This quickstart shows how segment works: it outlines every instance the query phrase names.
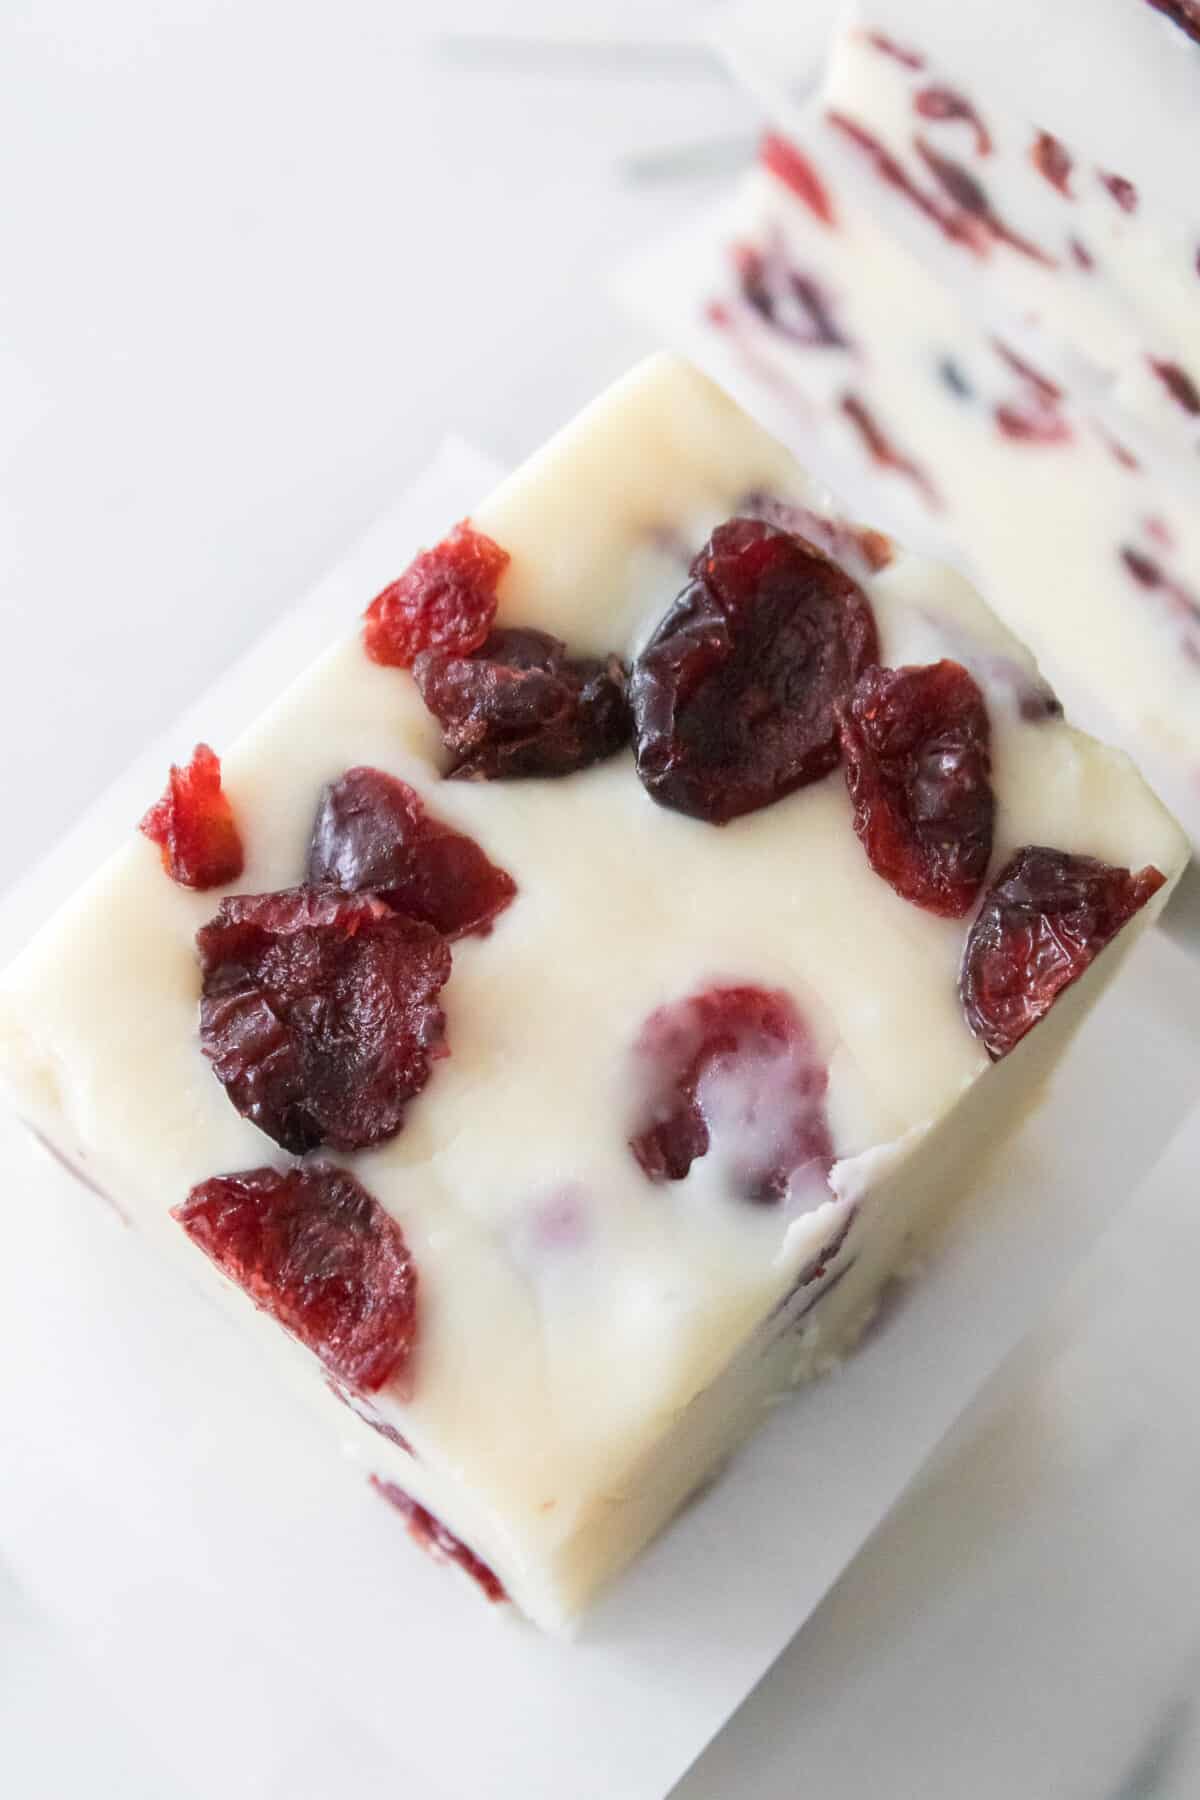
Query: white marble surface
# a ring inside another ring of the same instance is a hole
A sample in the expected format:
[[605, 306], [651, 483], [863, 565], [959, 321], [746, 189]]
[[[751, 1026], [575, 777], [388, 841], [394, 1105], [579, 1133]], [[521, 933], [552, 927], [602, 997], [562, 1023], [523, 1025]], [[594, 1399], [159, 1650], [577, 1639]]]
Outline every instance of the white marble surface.
[[[429, 48], [429, 9], [364, 0], [336, 9], [273, 0], [57, 1], [0, 17], [0, 137], [5, 169], [6, 277], [0, 303], [0, 590], [4, 597], [0, 755], [6, 774], [0, 885], [52, 843], [86, 802], [321, 570], [454, 427], [508, 459], [519, 455], [646, 346], [610, 309], [603, 287], [611, 262], [713, 194], [712, 181], [625, 182], [618, 159], [700, 140], [740, 141], [752, 128], [750, 109], [683, 40], [706, 9], [664, 0], [578, 5], [569, 18], [600, 44], [588, 60], [566, 51], [469, 59]], [[832, 1800], [880, 1791], [927, 1800], [1146, 1800], [1200, 1789], [1189, 1697], [1200, 1629], [1200, 1568], [1193, 1554], [1200, 1444], [1192, 1428], [1197, 1131], [1111, 1235], [1035, 1344], [973, 1411], [937, 1471], [862, 1555], [772, 1675], [679, 1790], [681, 1800], [774, 1800], [819, 1788]], [[0, 1573], [0, 1790], [26, 1800], [180, 1792], [143, 1730], [109, 1710], [96, 1672], [104, 1643], [67, 1648]], [[563, 29], [563, 7], [445, 1], [438, 30]], [[328, 1755], [288, 1786], [289, 1800], [334, 1792]], [[358, 1760], [354, 1795], [389, 1792], [388, 1772]], [[635, 59], [612, 40], [633, 26], [656, 47]]]

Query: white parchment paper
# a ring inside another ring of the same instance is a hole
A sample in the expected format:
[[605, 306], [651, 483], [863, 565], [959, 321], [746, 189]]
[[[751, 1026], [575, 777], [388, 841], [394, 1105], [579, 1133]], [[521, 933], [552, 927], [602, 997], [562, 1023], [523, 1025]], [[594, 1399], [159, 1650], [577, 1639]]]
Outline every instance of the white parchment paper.
[[[967, 1404], [1167, 1146], [1194, 1099], [1200, 971], [1159, 933], [1135, 955], [1084, 1030], [1046, 1105], [989, 1182], [963, 1205], [937, 1262], [845, 1369], [780, 1408], [732, 1468], [600, 1603], [577, 1643], [554, 1642], [491, 1610], [413, 1550], [402, 1527], [273, 1372], [247, 1363], [239, 1334], [150, 1259], [139, 1242], [4, 1118], [0, 1130], [5, 1239], [0, 1264], [1, 1543], [21, 1582], [90, 1660], [111, 1699], [177, 1777], [176, 1793], [228, 1800], [496, 1796], [500, 1800], [660, 1800], [762, 1676]], [[163, 759], [203, 734], [224, 743], [413, 552], [473, 504], [494, 473], [481, 457], [455, 446], [296, 612], [123, 781], [4, 908], [4, 942], [13, 944], [131, 823], [160, 784]]]

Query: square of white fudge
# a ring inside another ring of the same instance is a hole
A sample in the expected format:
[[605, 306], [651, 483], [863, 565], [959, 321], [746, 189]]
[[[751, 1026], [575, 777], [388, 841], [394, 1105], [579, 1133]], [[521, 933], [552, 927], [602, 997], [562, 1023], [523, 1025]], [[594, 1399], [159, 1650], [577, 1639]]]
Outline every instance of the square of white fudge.
[[[1030, 1105], [1075, 1022], [1165, 899], [1186, 858], [1182, 836], [1128, 762], [1027, 701], [1040, 688], [1034, 663], [957, 574], [891, 546], [877, 569], [789, 455], [688, 364], [664, 356], [641, 365], [517, 472], [472, 517], [512, 557], [501, 581], [499, 622], [553, 631], [575, 652], [635, 657], [685, 581], [689, 562], [716, 526], [750, 506], [799, 506], [844, 549], [875, 616], [885, 666], [958, 659], [987, 698], [997, 814], [992, 873], [1021, 845], [1040, 844], [1167, 876], [1165, 885], [1011, 1054], [994, 1064], [965, 1021], [957, 984], [970, 919], [939, 917], [900, 897], [867, 863], [840, 770], [721, 828], [654, 803], [625, 752], [559, 780], [447, 781], [440, 735], [408, 671], [369, 661], [357, 628], [284, 695], [224, 757], [224, 779], [247, 852], [232, 888], [195, 894], [167, 879], [155, 847], [137, 835], [46, 927], [0, 982], [0, 1063], [25, 1118], [254, 1334], [305, 1376], [337, 1427], [359, 1433], [372, 1470], [444, 1522], [538, 1624], [561, 1627], [709, 1477], [774, 1395], [853, 1343], [885, 1282], [923, 1228]], [[234, 1108], [199, 1046], [197, 934], [227, 892], [264, 893], [302, 882], [315, 809], [324, 785], [365, 764], [410, 783], [436, 817], [473, 837], [518, 886], [490, 934], [458, 940], [444, 999], [449, 1049], [388, 1143], [327, 1158], [347, 1167], [400, 1227], [418, 1276], [417, 1347], [404, 1379], [336, 1404], [323, 1365], [202, 1254], [171, 1214], [198, 1182], [292, 1160]], [[640, 1037], [651, 1014], [695, 994], [733, 985], [783, 992], [795, 1003], [820, 1064], [833, 1167], [769, 1205], [733, 1193], [719, 1127], [684, 1179], [651, 1182], [631, 1152]]]

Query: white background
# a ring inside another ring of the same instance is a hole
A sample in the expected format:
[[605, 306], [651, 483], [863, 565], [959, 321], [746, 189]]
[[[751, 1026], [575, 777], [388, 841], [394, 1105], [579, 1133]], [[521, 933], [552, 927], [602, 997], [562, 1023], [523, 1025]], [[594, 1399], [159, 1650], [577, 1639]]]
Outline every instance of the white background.
[[[607, 302], [610, 266], [716, 192], [713, 178], [631, 179], [629, 156], [702, 141], [750, 143], [751, 109], [686, 40], [704, 8], [647, 0], [559, 6], [250, 0], [4, 0], [0, 7], [0, 166], [4, 206], [0, 295], [0, 767], [4, 768], [0, 885], [22, 872], [120, 768], [331, 562], [453, 429], [512, 461], [648, 346]], [[937, 1477], [868, 1550], [681, 1794], [688, 1800], [776, 1800], [819, 1789], [827, 1800], [951, 1800], [1074, 1800], [1196, 1793], [1187, 1702], [1200, 1625], [1189, 1538], [1200, 1492], [1200, 1454], [1172, 1423], [1188, 1406], [1195, 1345], [1162, 1321], [1191, 1307], [1195, 1243], [1186, 1205], [1195, 1149], [1129, 1215], [1029, 1355], [967, 1422]], [[0, 1569], [0, 1790], [15, 1800], [170, 1800], [171, 1780], [127, 1719], [112, 1716], [80, 1648], [65, 1651]], [[453, 50], [430, 35], [568, 28], [606, 40], [588, 54]], [[634, 32], [651, 46], [635, 57], [610, 40]]]

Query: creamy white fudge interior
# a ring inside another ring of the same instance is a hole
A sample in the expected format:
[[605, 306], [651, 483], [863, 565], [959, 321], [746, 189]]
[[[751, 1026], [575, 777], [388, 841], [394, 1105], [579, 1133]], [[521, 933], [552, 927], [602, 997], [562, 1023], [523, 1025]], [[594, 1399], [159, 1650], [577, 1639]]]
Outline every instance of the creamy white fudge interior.
[[[225, 755], [224, 774], [248, 858], [236, 892], [257, 893], [301, 882], [319, 791], [353, 765], [373, 765], [413, 785], [437, 817], [471, 835], [519, 886], [490, 936], [458, 941], [444, 1001], [450, 1050], [388, 1144], [338, 1157], [400, 1224], [419, 1275], [418, 1348], [405, 1395], [386, 1387], [348, 1411], [328, 1396], [322, 1366], [215, 1269], [170, 1215], [196, 1182], [290, 1159], [236, 1111], [199, 1048], [196, 934], [222, 899], [169, 881], [154, 847], [137, 835], [47, 926], [0, 982], [0, 1064], [26, 1119], [266, 1346], [288, 1357], [376, 1473], [428, 1508], [494, 1570], [517, 1605], [546, 1628], [563, 1626], [709, 1476], [773, 1396], [853, 1341], [890, 1273], [936, 1207], [955, 1196], [1032, 1101], [1076, 1021], [1169, 893], [1187, 855], [1182, 835], [1124, 756], [1080, 735], [1050, 709], [1034, 661], [956, 572], [898, 549], [876, 570], [790, 455], [689, 364], [661, 356], [635, 370], [499, 488], [472, 520], [512, 555], [500, 588], [500, 622], [546, 628], [576, 650], [635, 655], [684, 583], [687, 563], [717, 524], [749, 508], [788, 503], [831, 523], [875, 614], [885, 665], [957, 659], [980, 683], [990, 717], [997, 812], [992, 874], [1019, 845], [1046, 844], [1136, 870], [1153, 863], [1167, 883], [1009, 1056], [994, 1065], [965, 1021], [957, 989], [968, 919], [939, 917], [901, 898], [866, 861], [841, 770], [720, 829], [653, 803], [625, 753], [561, 780], [447, 782], [438, 730], [407, 672], [368, 661], [357, 630], [314, 667]], [[725, 1172], [735, 1144], [715, 1119], [712, 1148], [682, 1180], [651, 1183], [628, 1147], [640, 1096], [634, 1045], [654, 1009], [722, 983], [787, 991], [826, 1069], [832, 1172], [771, 1206], [731, 1198]]]
[[770, 151], [728, 215], [663, 262], [651, 307], [660, 323], [807, 459], [909, 538], [956, 559], [1033, 651], [1078, 718], [1128, 747], [1200, 845], [1200, 214], [1188, 178], [1200, 99], [1200, 43], [1144, 0], [962, 7], [949, 0], [862, 0], [835, 34], [819, 91], [801, 105], [794, 96], [814, 70], [786, 6], [750, 7], [757, 34], [742, 61], [799, 155]]

